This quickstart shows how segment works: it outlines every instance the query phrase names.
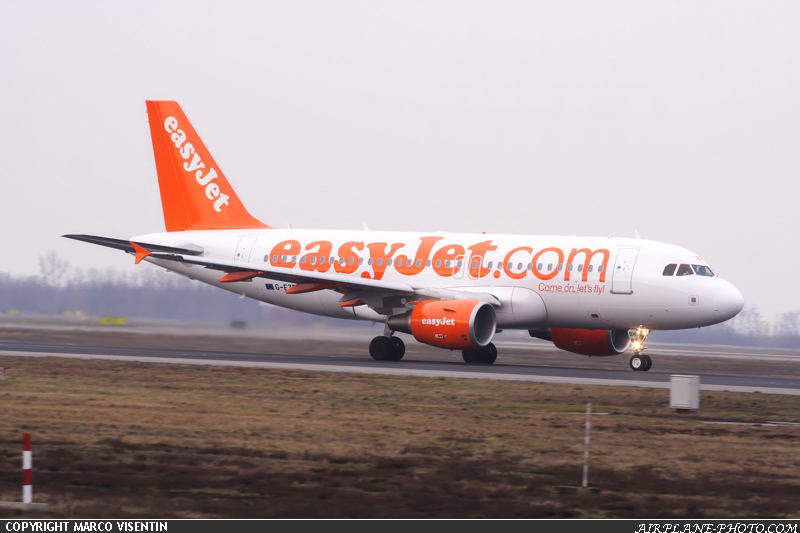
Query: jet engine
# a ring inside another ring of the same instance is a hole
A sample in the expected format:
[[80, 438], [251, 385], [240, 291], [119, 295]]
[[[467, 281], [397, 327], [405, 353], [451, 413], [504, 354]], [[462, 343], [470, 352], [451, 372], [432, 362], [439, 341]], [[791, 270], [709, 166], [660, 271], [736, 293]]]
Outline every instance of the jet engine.
[[550, 328], [544, 332], [531, 330], [530, 335], [552, 341], [556, 347], [563, 350], [587, 356], [605, 356], [618, 355], [625, 352], [629, 347], [631, 342], [627, 330], [600, 330], [557, 328]]
[[440, 348], [450, 349], [471, 350], [486, 347], [491, 341], [496, 329], [497, 320], [495, 311], [491, 304], [480, 300], [466, 299], [464, 300], [433, 300], [417, 302], [412, 311], [389, 317], [387, 324], [391, 330], [412, 334], [417, 341]]

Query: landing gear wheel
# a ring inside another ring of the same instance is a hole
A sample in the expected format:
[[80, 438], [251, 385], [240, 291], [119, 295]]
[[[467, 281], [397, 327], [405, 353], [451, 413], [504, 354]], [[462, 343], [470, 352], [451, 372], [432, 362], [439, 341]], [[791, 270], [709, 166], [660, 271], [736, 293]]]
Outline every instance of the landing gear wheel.
[[652, 366], [652, 360], [649, 355], [642, 355], [642, 357], [644, 361], [644, 367], [641, 369], [644, 371], [649, 371]]
[[474, 364], [478, 363], [478, 354], [477, 350], [462, 350], [462, 357], [466, 364]]
[[394, 336], [390, 337], [393, 342], [395, 349], [394, 355], [390, 360], [397, 361], [402, 359], [404, 355], [405, 351], [405, 346], [403, 340], [397, 337]]
[[479, 354], [478, 361], [481, 364], [491, 365], [496, 361], [498, 353], [496, 346], [492, 343], [489, 343], [488, 345], [479, 350]]
[[370, 342], [369, 349], [370, 356], [375, 360], [380, 361], [388, 361], [393, 359], [397, 350], [395, 344], [391, 338], [383, 336], [376, 337]]
[[474, 350], [462, 350], [462, 357], [467, 364], [493, 364], [497, 358], [497, 349], [493, 343], [489, 343], [487, 346]]
[[642, 356], [638, 354], [634, 354], [630, 359], [630, 365], [631, 369], [635, 371], [639, 371], [643, 370], [644, 364], [644, 360]]

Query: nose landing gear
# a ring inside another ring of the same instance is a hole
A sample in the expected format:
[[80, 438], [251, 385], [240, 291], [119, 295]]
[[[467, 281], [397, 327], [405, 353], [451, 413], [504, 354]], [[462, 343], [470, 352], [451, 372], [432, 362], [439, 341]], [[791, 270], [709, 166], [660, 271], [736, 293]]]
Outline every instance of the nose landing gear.
[[630, 359], [630, 366], [633, 371], [648, 371], [652, 366], [652, 359], [647, 355], [641, 353], [648, 347], [643, 344], [650, 331], [649, 329], [642, 327], [634, 329], [630, 329], [628, 333], [631, 340], [631, 345], [633, 352], [633, 354]]
[[630, 367], [635, 371], [648, 371], [652, 366], [652, 359], [647, 355], [635, 354], [630, 357]]

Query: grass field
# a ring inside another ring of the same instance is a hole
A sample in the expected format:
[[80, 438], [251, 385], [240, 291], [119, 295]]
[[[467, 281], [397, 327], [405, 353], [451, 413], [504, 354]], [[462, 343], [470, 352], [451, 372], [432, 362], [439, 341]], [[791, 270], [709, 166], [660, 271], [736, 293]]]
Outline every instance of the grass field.
[[[668, 408], [668, 390], [389, 376], [31, 357], [3, 357], [0, 366], [10, 367], [6, 381], [0, 381], [0, 500], [20, 501], [22, 432], [33, 433], [34, 501], [48, 502], [56, 517], [629, 517], [800, 517], [800, 425], [800, 396], [702, 392], [700, 415], [680, 415]], [[581, 484], [585, 403], [594, 404], [589, 484], [599, 489], [598, 494], [560, 494], [554, 487]], [[0, 517], [20, 516], [16, 512], [0, 510]]]

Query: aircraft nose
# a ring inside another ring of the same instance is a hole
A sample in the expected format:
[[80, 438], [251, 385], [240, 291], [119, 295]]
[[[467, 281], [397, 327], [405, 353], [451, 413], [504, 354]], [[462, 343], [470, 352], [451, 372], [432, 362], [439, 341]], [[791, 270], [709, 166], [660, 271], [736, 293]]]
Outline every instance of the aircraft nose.
[[727, 320], [737, 315], [742, 309], [744, 305], [744, 301], [740, 292], [730, 283], [724, 280], [720, 280], [722, 283], [712, 292], [712, 299], [715, 305], [714, 310], [717, 317], [723, 320]]

